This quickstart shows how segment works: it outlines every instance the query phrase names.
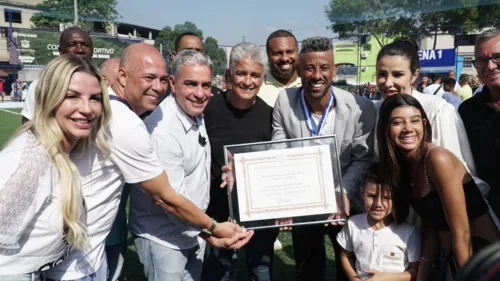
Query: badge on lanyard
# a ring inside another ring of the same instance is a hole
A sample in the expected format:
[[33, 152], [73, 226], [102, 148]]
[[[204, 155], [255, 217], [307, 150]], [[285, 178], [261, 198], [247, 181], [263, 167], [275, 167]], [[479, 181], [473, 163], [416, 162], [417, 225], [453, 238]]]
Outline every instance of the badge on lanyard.
[[305, 100], [303, 87], [300, 91], [299, 95], [301, 102], [301, 107], [308, 127], [311, 131], [314, 136], [318, 136], [322, 127], [323, 127], [325, 121], [332, 107], [334, 106], [335, 102], [334, 94], [333, 89], [334, 88], [330, 87], [330, 96], [327, 105], [324, 110], [323, 114], [320, 120], [319, 121], [317, 127], [312, 117], [312, 113], [310, 109]]

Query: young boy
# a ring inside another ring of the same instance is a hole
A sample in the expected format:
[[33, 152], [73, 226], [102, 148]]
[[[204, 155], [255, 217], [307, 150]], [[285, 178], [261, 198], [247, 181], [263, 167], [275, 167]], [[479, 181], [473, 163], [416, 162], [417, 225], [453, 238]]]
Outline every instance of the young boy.
[[414, 226], [404, 223], [396, 224], [394, 220], [392, 194], [390, 187], [382, 186], [377, 175], [377, 167], [375, 163], [367, 171], [362, 189], [362, 193], [367, 213], [352, 216], [337, 236], [337, 240], [342, 248], [340, 257], [343, 268], [350, 281], [359, 280], [408, 281], [416, 279], [420, 254], [420, 235]]

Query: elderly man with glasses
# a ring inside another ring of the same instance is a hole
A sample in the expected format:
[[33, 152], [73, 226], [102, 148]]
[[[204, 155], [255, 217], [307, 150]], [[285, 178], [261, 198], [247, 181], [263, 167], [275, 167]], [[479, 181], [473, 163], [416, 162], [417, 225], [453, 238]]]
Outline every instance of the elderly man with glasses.
[[500, 148], [500, 39], [500, 30], [496, 29], [490, 29], [478, 35], [475, 44], [475, 59], [472, 63], [477, 70], [479, 78], [483, 81], [484, 86], [480, 92], [463, 102], [459, 108], [459, 113], [464, 123], [477, 169], [478, 176], [489, 184], [491, 188], [488, 197], [490, 204], [497, 215], [500, 215]]

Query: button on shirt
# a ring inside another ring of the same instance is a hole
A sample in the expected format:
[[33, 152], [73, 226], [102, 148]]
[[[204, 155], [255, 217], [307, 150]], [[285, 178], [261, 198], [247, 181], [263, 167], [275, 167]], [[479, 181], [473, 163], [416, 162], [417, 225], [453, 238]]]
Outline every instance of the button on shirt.
[[265, 79], [259, 91], [258, 96], [266, 102], [269, 106], [274, 107], [274, 105], [280, 92], [286, 88], [290, 88], [301, 87], [301, 80], [298, 76], [295, 81], [293, 81], [288, 87], [278, 81], [274, 77], [269, 70], [266, 74]]
[[406, 223], [398, 225], [392, 224], [382, 229], [375, 231], [368, 223], [367, 213], [350, 217], [348, 222], [337, 236], [337, 240], [342, 248], [349, 252], [353, 252], [356, 260], [355, 265], [358, 276], [363, 279], [370, 276], [364, 271], [371, 269], [387, 272], [403, 272], [408, 269], [409, 263], [419, 261], [421, 244], [420, 240], [420, 236], [416, 228]]
[[[210, 175], [210, 166], [211, 160], [210, 145], [202, 115], [198, 116], [194, 120], [183, 111], [176, 101], [174, 96], [170, 94], [145, 121], [146, 126], [151, 135], [151, 141], [160, 161], [168, 176], [170, 184], [175, 191], [190, 200], [203, 211], [207, 208], [209, 201]], [[198, 245], [197, 236], [200, 230], [168, 213], [154, 203], [142, 189], [136, 187], [131, 189], [131, 207], [130, 224], [131, 232], [144, 238], [149, 239], [171, 249], [188, 249]], [[203, 144], [202, 138], [205, 138], [205, 143]]]

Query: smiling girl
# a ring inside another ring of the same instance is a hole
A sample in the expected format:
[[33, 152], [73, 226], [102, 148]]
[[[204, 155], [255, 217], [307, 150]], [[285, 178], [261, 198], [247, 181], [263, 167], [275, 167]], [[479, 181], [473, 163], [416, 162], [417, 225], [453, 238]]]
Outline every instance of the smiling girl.
[[452, 275], [469, 260], [474, 250], [480, 249], [491, 243], [500, 239], [500, 235], [488, 211], [488, 207], [478, 187], [467, 170], [462, 163], [454, 154], [447, 150], [431, 143], [432, 131], [426, 113], [418, 101], [410, 95], [394, 95], [386, 99], [381, 107], [377, 132], [380, 163], [384, 172], [382, 181], [398, 188], [400, 195], [394, 200], [403, 204], [409, 201], [422, 220], [423, 224], [422, 251], [418, 276], [418, 280], [430, 280], [431, 266], [439, 254], [440, 247], [445, 251], [441, 257], [440, 280], [445, 277], [449, 265]]
[[[418, 47], [414, 41], [405, 39], [401, 39], [384, 46], [378, 54], [376, 68], [376, 78], [377, 86], [384, 100], [393, 95], [405, 94], [414, 97], [423, 107], [433, 130], [432, 143], [444, 147], [453, 153], [465, 164], [467, 169], [474, 175], [476, 175], [476, 170], [474, 161], [465, 129], [464, 125], [454, 107], [443, 99], [434, 95], [423, 94], [417, 91], [414, 85], [420, 73], [420, 66], [418, 52]], [[482, 190], [489, 190], [487, 184], [478, 182]], [[383, 101], [383, 99], [376, 104], [378, 112]]]

